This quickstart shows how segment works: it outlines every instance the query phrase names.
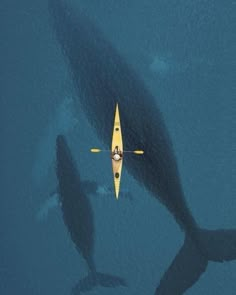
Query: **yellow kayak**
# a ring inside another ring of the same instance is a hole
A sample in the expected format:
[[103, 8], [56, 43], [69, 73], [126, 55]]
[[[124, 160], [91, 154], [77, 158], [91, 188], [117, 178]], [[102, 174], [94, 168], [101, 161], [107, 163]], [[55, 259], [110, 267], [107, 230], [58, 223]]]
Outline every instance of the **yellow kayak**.
[[114, 181], [115, 191], [115, 195], [118, 200], [118, 196], [119, 198], [120, 182], [122, 169], [123, 159], [123, 145], [121, 127], [119, 112], [118, 103], [116, 106], [115, 116], [112, 140], [112, 145], [111, 149], [112, 153], [112, 166]]
[[[116, 104], [113, 132], [112, 137], [112, 142], [111, 149], [112, 150], [108, 152], [111, 152], [112, 164], [112, 168], [114, 181], [115, 193], [116, 199], [120, 198], [119, 197], [120, 186], [121, 176], [123, 161], [123, 157], [124, 153], [131, 153], [139, 155], [143, 155], [145, 151], [141, 150], [126, 150], [126, 152], [123, 148], [123, 144], [121, 126], [119, 111], [118, 104]], [[107, 152], [109, 150], [104, 150], [97, 148], [92, 148], [89, 150], [93, 153]]]

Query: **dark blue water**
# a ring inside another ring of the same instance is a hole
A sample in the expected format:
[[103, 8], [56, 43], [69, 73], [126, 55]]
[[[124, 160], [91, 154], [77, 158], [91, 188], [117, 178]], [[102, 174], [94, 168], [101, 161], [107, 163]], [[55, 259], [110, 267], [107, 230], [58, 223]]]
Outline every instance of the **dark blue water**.
[[[55, 165], [55, 138], [58, 133], [66, 134], [74, 156], [79, 165], [82, 179], [96, 180], [102, 189], [112, 185], [110, 161], [105, 155], [91, 155], [88, 151], [90, 147], [101, 144], [86, 120], [81, 109], [75, 109], [71, 99], [75, 94], [68, 70], [50, 25], [46, 0], [35, 4], [30, 1], [10, 1], [2, 0], [0, 6], [0, 94], [1, 146], [0, 161], [1, 165], [0, 248], [0, 294], [36, 294], [68, 294], [78, 279], [86, 275], [86, 267], [82, 258], [78, 255], [63, 223], [59, 206], [50, 210], [46, 218], [39, 218], [39, 210], [56, 186]], [[236, 126], [235, 79], [235, 25], [234, 20], [236, 4], [232, 1], [158, 1], [89, 1], [82, 0], [79, 4], [96, 22], [113, 44], [136, 69], [154, 94], [162, 111], [173, 141], [187, 201], [195, 218], [202, 227], [211, 229], [226, 228], [236, 228], [235, 210], [236, 206], [236, 167], [235, 130]], [[159, 202], [153, 198], [124, 170], [121, 189], [130, 191], [134, 200], [122, 199], [117, 203], [112, 195], [95, 195], [91, 196], [96, 221], [95, 260], [98, 270], [127, 278], [129, 287], [113, 289], [96, 288], [89, 294], [153, 294], [163, 274], [182, 245], [183, 236], [173, 218]], [[206, 271], [195, 285], [187, 291], [187, 295], [208, 294], [234, 294], [236, 289], [235, 280], [236, 262], [222, 263], [210, 263]]]

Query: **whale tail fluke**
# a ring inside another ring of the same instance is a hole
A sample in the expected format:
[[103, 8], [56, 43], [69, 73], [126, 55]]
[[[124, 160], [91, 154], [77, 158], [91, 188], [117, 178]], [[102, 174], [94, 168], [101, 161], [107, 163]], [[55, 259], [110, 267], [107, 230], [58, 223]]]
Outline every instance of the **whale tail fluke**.
[[197, 281], [201, 275], [206, 269], [208, 261], [222, 262], [236, 259], [236, 230], [199, 230], [199, 245], [201, 245], [201, 250], [191, 238], [186, 236], [184, 244], [174, 259], [170, 266], [161, 279], [160, 283], [156, 290], [155, 295], [181, 295]]
[[188, 237], [186, 237], [184, 244], [174, 259], [170, 266], [161, 279], [159, 286], [156, 290], [155, 295], [181, 295], [197, 281], [200, 276], [205, 270], [207, 266], [208, 262], [207, 260], [201, 253], [195, 245], [195, 243]]
[[235, 260], [236, 258], [236, 230], [232, 229], [226, 230], [222, 229], [220, 230], [200, 230], [200, 241], [208, 259], [208, 260], [216, 262], [222, 262], [226, 261]]
[[96, 272], [96, 273], [89, 274], [89, 275], [82, 279], [76, 284], [72, 290], [72, 294], [74, 295], [78, 295], [91, 290], [95, 287], [98, 286], [113, 288], [120, 286], [124, 286], [126, 287], [127, 285], [124, 279], [117, 276], [101, 273]]

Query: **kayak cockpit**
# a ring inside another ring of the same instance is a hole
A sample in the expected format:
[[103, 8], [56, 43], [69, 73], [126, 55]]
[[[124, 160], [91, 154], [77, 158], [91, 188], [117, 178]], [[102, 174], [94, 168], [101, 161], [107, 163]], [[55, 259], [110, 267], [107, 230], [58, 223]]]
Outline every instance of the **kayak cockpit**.
[[122, 160], [123, 154], [119, 147], [117, 146], [116, 146], [112, 153], [112, 158], [114, 161], [118, 161]]

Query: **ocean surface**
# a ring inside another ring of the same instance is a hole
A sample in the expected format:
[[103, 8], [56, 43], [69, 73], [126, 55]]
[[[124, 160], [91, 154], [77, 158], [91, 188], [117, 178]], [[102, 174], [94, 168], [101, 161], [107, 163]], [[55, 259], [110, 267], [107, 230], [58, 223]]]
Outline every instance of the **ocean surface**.
[[[101, 192], [90, 196], [95, 219], [95, 260], [98, 270], [123, 277], [127, 280], [128, 287], [108, 288], [96, 287], [89, 294], [153, 295], [161, 278], [183, 243], [184, 235], [166, 208], [129, 175], [125, 168], [122, 175], [121, 190], [130, 194], [132, 199], [122, 198], [117, 202], [112, 193], [105, 193], [113, 184], [110, 159], [104, 153], [100, 156], [90, 154], [89, 149], [101, 143], [89, 124], [82, 110], [74, 106], [72, 98], [76, 95], [68, 68], [52, 29], [46, 1], [12, 0], [2, 0], [0, 4], [0, 158], [0, 295], [61, 295], [70, 294], [71, 288], [88, 272], [84, 260], [77, 252], [64, 225], [60, 208], [55, 201], [49, 202], [50, 194], [58, 188], [55, 172], [55, 142], [57, 134], [65, 134], [83, 179], [97, 181]], [[187, 203], [199, 225], [206, 229], [236, 228], [236, 88], [235, 29], [236, 1], [140, 0], [81, 1], [69, 0], [85, 11], [130, 64], [134, 67], [153, 94], [162, 112], [173, 142]], [[236, 295], [236, 261], [221, 263], [210, 263], [198, 282], [184, 294], [190, 295]], [[52, 208], [47, 211], [42, 211], [46, 201]]]

